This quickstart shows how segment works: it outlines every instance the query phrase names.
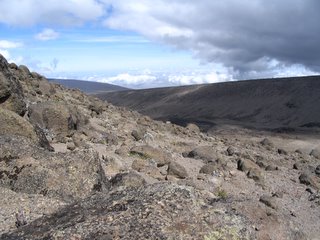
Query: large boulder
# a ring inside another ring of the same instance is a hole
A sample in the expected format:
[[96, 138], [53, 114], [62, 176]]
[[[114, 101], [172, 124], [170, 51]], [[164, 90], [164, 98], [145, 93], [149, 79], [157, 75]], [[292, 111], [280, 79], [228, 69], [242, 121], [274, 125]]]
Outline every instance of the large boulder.
[[66, 136], [73, 130], [77, 130], [81, 124], [85, 125], [86, 121], [84, 116], [78, 112], [76, 108], [71, 108], [66, 104], [51, 102], [43, 102], [41, 103], [34, 104], [29, 107], [29, 111], [28, 115], [30, 120], [33, 124], [37, 124], [39, 126], [44, 129], [48, 129], [57, 136], [62, 137]]
[[22, 136], [30, 139], [34, 141], [38, 141], [38, 138], [33, 126], [25, 119], [17, 114], [11, 111], [4, 109], [0, 108], [0, 135], [13, 135]]

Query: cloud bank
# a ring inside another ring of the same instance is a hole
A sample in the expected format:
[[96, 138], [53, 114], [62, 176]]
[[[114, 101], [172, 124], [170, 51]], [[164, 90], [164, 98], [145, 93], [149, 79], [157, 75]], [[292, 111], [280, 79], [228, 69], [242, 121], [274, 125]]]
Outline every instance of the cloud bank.
[[191, 50], [194, 55], [205, 62], [221, 63], [228, 68], [232, 68], [233, 75], [240, 77], [254, 76], [258, 72], [265, 76], [271, 75], [296, 65], [301, 65], [311, 72], [320, 72], [320, 49], [319, 45], [320, 39], [320, 30], [319, 26], [320, 18], [320, 1], [316, 0], [272, 0], [268, 1], [262, 0], [223, 0], [204, 0], [200, 1], [188, 0], [183, 1], [177, 0], [156, 0], [152, 1], [142, 0], [138, 2], [134, 0], [111, 0], [103, 2], [112, 5], [113, 9], [111, 16], [105, 20], [104, 24], [109, 28], [132, 30], [140, 33], [156, 41], [171, 45], [179, 49]]
[[113, 76], [105, 76], [99, 75], [87, 77], [79, 77], [83, 80], [94, 81], [106, 83], [114, 84], [130, 88], [138, 89], [147, 88], [188, 85], [195, 84], [201, 84], [214, 83], [228, 81], [233, 80], [231, 76], [228, 75], [228, 73], [212, 71], [208, 69], [201, 69], [178, 71], [174, 72], [160, 71], [152, 71], [147, 69], [142, 71], [128, 72], [121, 73]]

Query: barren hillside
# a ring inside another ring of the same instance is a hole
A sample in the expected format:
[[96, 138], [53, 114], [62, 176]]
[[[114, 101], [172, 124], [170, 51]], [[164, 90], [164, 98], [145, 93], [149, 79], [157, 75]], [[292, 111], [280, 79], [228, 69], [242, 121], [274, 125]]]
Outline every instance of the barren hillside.
[[311, 77], [306, 77], [275, 79], [255, 80], [221, 83], [205, 85], [190, 86], [129, 91], [110, 93], [101, 93], [97, 95], [100, 98], [108, 101], [118, 106], [124, 106], [156, 119], [165, 120], [169, 120], [175, 123], [184, 124], [191, 122], [196, 123], [207, 129], [221, 123], [225, 124], [227, 123], [261, 129], [271, 129], [298, 128], [303, 127], [305, 130], [311, 127], [320, 127], [320, 76], [313, 76]]

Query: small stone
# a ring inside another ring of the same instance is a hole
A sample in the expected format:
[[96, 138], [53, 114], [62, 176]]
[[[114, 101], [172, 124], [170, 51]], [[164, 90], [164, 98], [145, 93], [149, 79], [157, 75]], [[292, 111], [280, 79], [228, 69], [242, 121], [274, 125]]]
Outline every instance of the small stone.
[[143, 139], [144, 133], [143, 131], [139, 130], [133, 130], [131, 133], [131, 134], [137, 142], [138, 141], [139, 141]]
[[301, 163], [296, 163], [293, 165], [293, 169], [297, 170], [301, 170], [302, 168]]
[[213, 162], [211, 162], [205, 165], [200, 169], [199, 173], [208, 174], [210, 175], [214, 173], [213, 172], [217, 171], [219, 169], [219, 165], [218, 167], [217, 163]]
[[76, 148], [75, 144], [72, 142], [68, 142], [67, 145], [67, 149], [71, 151], [74, 151]]
[[283, 155], [287, 155], [288, 154], [286, 150], [282, 149], [278, 149], [278, 154]]
[[267, 171], [274, 171], [278, 170], [278, 167], [273, 165], [269, 165], [264, 169]]
[[251, 168], [247, 174], [247, 177], [254, 180], [254, 181], [259, 182], [263, 181], [263, 176], [260, 170], [256, 168], [253, 168], [252, 170]]
[[283, 192], [277, 191], [276, 193], [275, 191], [272, 195], [272, 197], [282, 198], [283, 196]]
[[264, 195], [260, 197], [259, 201], [266, 205], [267, 206], [273, 209], [277, 209], [276, 203], [272, 197], [267, 195]]
[[319, 176], [320, 178], [320, 165], [318, 165], [315, 170], [315, 174]]
[[314, 149], [310, 152], [310, 156], [312, 156], [318, 159], [320, 159], [320, 150], [318, 149]]
[[196, 124], [190, 123], [185, 127], [192, 132], [196, 133], [200, 133], [200, 129], [199, 128]]
[[319, 185], [320, 185], [317, 181], [316, 176], [312, 176], [312, 174], [310, 173], [305, 172], [303, 173], [299, 176], [300, 183], [303, 184], [308, 185], [306, 186], [311, 186], [317, 189], [319, 189]]
[[227, 153], [228, 156], [233, 156], [235, 154], [235, 150], [231, 145], [229, 148], [228, 146]]
[[259, 143], [263, 146], [272, 147], [273, 145], [273, 143], [267, 138], [265, 138]]

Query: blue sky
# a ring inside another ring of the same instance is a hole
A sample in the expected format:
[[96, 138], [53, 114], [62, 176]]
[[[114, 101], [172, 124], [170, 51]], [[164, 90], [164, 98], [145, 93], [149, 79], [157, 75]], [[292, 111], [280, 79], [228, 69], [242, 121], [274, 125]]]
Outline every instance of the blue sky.
[[[268, 2], [262, 0], [244, 1], [227, 0], [223, 2], [216, 0], [191, 1], [167, 0], [98, 0], [0, 0], [0, 52], [10, 61], [26, 65], [32, 70], [49, 77], [72, 78], [113, 83], [135, 88], [153, 87], [218, 82], [239, 79], [318, 74], [319, 70], [319, 51], [318, 42], [320, 35], [318, 24], [320, 17], [316, 9], [320, 10], [317, 1], [309, 0], [304, 2], [297, 0], [272, 1]], [[294, 14], [294, 19], [290, 18]]]

